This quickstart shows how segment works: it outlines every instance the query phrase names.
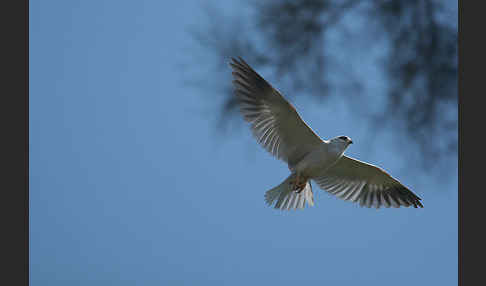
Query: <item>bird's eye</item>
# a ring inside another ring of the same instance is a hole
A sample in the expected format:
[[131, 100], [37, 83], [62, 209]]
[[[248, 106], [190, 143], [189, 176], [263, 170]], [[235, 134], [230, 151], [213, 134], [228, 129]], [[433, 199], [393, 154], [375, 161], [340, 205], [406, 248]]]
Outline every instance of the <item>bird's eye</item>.
[[339, 139], [346, 141], [347, 141], [347, 137], [345, 136], [340, 136]]

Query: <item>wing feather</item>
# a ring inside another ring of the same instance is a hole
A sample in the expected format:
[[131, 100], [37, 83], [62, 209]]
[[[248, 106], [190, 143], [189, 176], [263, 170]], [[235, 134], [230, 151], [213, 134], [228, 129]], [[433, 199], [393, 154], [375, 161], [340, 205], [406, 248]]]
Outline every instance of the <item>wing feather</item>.
[[275, 89], [246, 63], [242, 58], [237, 59], [232, 59], [231, 63], [234, 89], [241, 113], [246, 121], [250, 122], [253, 135], [262, 146], [274, 156], [287, 162], [290, 166], [297, 162], [315, 146], [321, 144], [322, 140], [301, 118], [293, 106]]
[[383, 170], [376, 166], [343, 155], [341, 159], [336, 164], [326, 171], [320, 176], [313, 178], [321, 188], [338, 197], [344, 200], [356, 202], [361, 206], [378, 208], [382, 206], [387, 207], [405, 207], [414, 206], [415, 208], [422, 207], [421, 199], [406, 187]]

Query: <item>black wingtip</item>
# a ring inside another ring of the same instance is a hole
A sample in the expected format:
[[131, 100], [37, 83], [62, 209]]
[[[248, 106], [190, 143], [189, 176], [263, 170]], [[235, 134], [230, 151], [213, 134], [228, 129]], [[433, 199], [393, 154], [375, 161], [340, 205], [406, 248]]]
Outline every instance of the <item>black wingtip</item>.
[[231, 61], [230, 64], [236, 64], [234, 63], [238, 64], [242, 64], [240, 63], [244, 62], [240, 56], [239, 55], [237, 60], [235, 57], [231, 57]]
[[236, 57], [238, 58], [232, 57], [231, 58], [232, 62], [229, 63], [230, 65], [235, 64], [241, 66], [249, 66], [241, 56]]

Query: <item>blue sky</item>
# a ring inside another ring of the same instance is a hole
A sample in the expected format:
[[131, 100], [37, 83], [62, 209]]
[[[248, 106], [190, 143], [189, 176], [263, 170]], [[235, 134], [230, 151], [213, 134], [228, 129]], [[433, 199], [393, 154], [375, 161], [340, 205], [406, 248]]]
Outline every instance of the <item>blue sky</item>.
[[[224, 76], [207, 70], [215, 58], [193, 42], [187, 27], [205, 22], [198, 0], [181, 0], [175, 2], [157, 1], [30, 1], [30, 285], [281, 285], [300, 283], [339, 285], [457, 285], [457, 153], [436, 167], [448, 178], [426, 174], [409, 162], [421, 155], [408, 144], [391, 144], [404, 136], [388, 130], [376, 133], [370, 148], [370, 131], [366, 122], [337, 100], [317, 105], [307, 98], [295, 96], [291, 99], [301, 115], [322, 138], [349, 135], [354, 142], [347, 154], [383, 167], [422, 197], [425, 209], [366, 209], [335, 198], [314, 186], [317, 206], [296, 212], [281, 212], [265, 206], [263, 193], [284, 180], [288, 174], [287, 166], [268, 155], [254, 140], [245, 124], [234, 125], [241, 129], [223, 136], [213, 131], [221, 101], [208, 89], [198, 88], [187, 83], [187, 78], [207, 75], [209, 81], [230, 80], [230, 68]], [[371, 85], [380, 85], [380, 76], [370, 77]], [[369, 66], [364, 64], [361, 71], [366, 72]], [[231, 12], [231, 7], [220, 7]]]

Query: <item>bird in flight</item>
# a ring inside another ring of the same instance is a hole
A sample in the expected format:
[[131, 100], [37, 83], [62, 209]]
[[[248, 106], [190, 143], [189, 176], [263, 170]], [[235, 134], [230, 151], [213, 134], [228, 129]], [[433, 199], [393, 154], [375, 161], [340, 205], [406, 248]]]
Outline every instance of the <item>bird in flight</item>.
[[340, 136], [327, 140], [322, 140], [301, 118], [294, 107], [274, 88], [241, 58], [237, 59], [232, 58], [231, 63], [234, 89], [240, 110], [245, 120], [250, 123], [252, 132], [257, 141], [268, 151], [277, 158], [286, 162], [291, 173], [281, 184], [265, 192], [265, 201], [270, 206], [275, 203], [275, 208], [283, 210], [302, 209], [307, 205], [314, 206], [312, 187], [309, 180], [314, 181], [322, 189], [344, 200], [350, 201], [369, 208], [410, 206], [423, 207], [419, 197], [379, 167], [360, 161], [344, 155], [346, 148], [354, 142], [347, 136]]

